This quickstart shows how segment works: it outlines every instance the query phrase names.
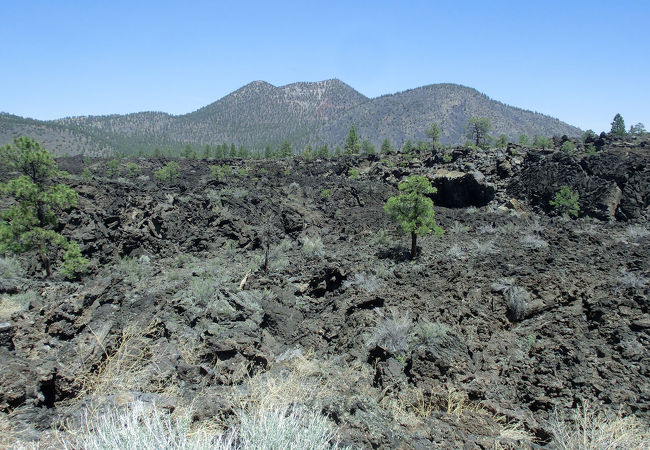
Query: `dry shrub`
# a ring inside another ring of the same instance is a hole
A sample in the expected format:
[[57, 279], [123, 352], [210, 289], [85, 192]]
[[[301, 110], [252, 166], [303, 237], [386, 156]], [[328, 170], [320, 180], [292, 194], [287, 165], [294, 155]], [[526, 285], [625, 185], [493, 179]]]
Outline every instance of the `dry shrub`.
[[590, 404], [585, 402], [573, 412], [571, 419], [568, 423], [562, 415], [556, 412], [551, 422], [551, 427], [553, 435], [553, 447], [562, 450], [577, 449], [581, 450], [612, 449], [640, 450], [650, 448], [650, 432], [647, 426], [633, 416], [624, 417], [621, 412], [613, 413], [598, 410]]
[[115, 345], [115, 349], [110, 352], [104, 347], [105, 359], [95, 370], [85, 370], [80, 381], [81, 387], [79, 394], [73, 401], [73, 403], [97, 396], [117, 395], [132, 392], [158, 393], [172, 396], [177, 393], [177, 386], [168, 380], [155, 362], [161, 356], [158, 350], [151, 347], [160, 328], [160, 323], [155, 320], [144, 327], [134, 323], [123, 330]]
[[232, 389], [230, 400], [235, 410], [246, 411], [253, 411], [259, 409], [270, 409], [295, 404], [303, 404], [320, 400], [326, 397], [330, 394], [329, 382], [324, 373], [326, 362], [320, 362], [313, 359], [311, 354], [304, 355], [300, 352], [295, 352], [289, 359], [282, 361], [266, 372], [261, 372], [249, 377], [245, 380], [241, 389]]
[[514, 422], [501, 415], [496, 414], [486, 408], [479, 402], [471, 402], [468, 398], [467, 393], [454, 387], [446, 387], [437, 392], [425, 392], [421, 389], [413, 386], [405, 386], [398, 392], [383, 398], [380, 405], [392, 418], [395, 422], [408, 427], [417, 427], [423, 425], [426, 419], [436, 413], [446, 413], [462, 420], [475, 420], [479, 416], [486, 427], [486, 434], [492, 434], [498, 430], [498, 437], [494, 444], [494, 448], [519, 448], [523, 445], [528, 446], [534, 441], [534, 437], [518, 422]]
[[13, 314], [26, 311], [29, 308], [30, 302], [38, 298], [38, 294], [32, 291], [27, 291], [27, 292], [10, 295], [6, 295], [0, 296], [0, 320], [9, 319]]

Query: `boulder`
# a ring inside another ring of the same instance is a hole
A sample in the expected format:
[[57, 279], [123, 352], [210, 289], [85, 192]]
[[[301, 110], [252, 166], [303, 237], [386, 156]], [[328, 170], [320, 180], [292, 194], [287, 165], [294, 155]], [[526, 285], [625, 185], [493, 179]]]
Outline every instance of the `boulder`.
[[479, 172], [466, 173], [457, 171], [450, 171], [445, 169], [441, 169], [434, 173], [431, 180], [432, 185], [437, 189], [437, 193], [432, 196], [435, 205], [452, 208], [459, 208], [473, 206], [481, 207], [487, 204], [494, 199], [495, 193], [495, 187], [487, 183], [484, 176]]

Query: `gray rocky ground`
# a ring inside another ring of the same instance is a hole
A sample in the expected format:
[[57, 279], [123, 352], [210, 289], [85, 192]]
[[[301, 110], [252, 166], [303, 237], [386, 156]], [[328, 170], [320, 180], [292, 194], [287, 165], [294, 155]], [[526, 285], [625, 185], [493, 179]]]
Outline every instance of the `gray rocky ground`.
[[[331, 160], [229, 161], [235, 172], [220, 181], [210, 178], [209, 161], [180, 161], [181, 179], [172, 185], [153, 180], [152, 174], [164, 161], [139, 159], [139, 177], [105, 179], [103, 160], [61, 159], [58, 164], [73, 175], [68, 181], [80, 195], [79, 207], [61, 220], [61, 233], [77, 241], [92, 263], [92, 272], [79, 281], [43, 280], [33, 254], [19, 260], [26, 271], [12, 270], [6, 259], [0, 286], [4, 309], [0, 313], [0, 424], [23, 440], [43, 439], [60, 418], [75, 419], [82, 409], [141, 399], [173, 407], [191, 404], [197, 421], [212, 420], [225, 426], [235, 421], [242, 402], [253, 404], [257, 390], [276, 393], [280, 399], [320, 410], [338, 426], [342, 444], [372, 448], [484, 448], [549, 444], [551, 419], [586, 402], [650, 423], [650, 311], [648, 302], [650, 269], [650, 155], [644, 146], [623, 147], [612, 144], [594, 156], [517, 148], [482, 152], [458, 148], [443, 160], [442, 155], [347, 157]], [[420, 257], [412, 262], [407, 256], [408, 238], [398, 233], [381, 208], [403, 178], [411, 174], [427, 175], [437, 187], [436, 217], [446, 234], [419, 238]], [[564, 183], [580, 193], [581, 218], [572, 220], [557, 216], [548, 203]], [[79, 176], [85, 166], [96, 174], [91, 181]], [[269, 246], [269, 271], [263, 271], [266, 242]], [[360, 179], [348, 178], [349, 168], [359, 169]]]

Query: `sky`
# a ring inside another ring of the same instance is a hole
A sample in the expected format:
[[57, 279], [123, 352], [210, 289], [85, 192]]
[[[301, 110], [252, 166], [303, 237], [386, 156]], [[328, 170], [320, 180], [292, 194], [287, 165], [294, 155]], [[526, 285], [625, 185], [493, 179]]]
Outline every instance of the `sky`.
[[621, 113], [628, 127], [641, 121], [650, 129], [650, 1], [644, 0], [599, 1], [525, 1], [320, 1], [272, 2], [172, 1], [0, 0], [0, 111], [43, 120], [80, 115], [117, 114], [145, 111], [162, 111], [174, 114], [185, 114], [213, 102], [252, 81], [263, 80], [278, 86], [299, 81], [318, 81], [337, 77], [370, 98], [435, 83], [455, 83], [469, 86], [503, 103], [553, 116], [586, 130], [609, 131], [614, 114]]

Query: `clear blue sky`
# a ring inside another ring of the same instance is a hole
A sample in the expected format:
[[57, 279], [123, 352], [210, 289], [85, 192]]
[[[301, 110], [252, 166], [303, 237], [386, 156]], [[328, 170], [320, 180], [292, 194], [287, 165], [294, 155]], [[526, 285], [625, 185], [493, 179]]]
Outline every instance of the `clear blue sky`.
[[107, 114], [153, 110], [179, 114], [189, 112], [214, 101], [249, 82], [262, 79], [278, 86], [297, 81], [316, 81], [337, 77], [371, 98], [432, 83], [451, 82], [472, 87], [504, 103], [548, 114], [585, 129], [609, 130], [612, 117], [619, 111], [628, 125], [642, 122], [650, 129], [650, 1], [592, 1], [455, 1], [279, 2], [159, 1], [0, 0], [0, 111], [43, 120], [75, 115]]

